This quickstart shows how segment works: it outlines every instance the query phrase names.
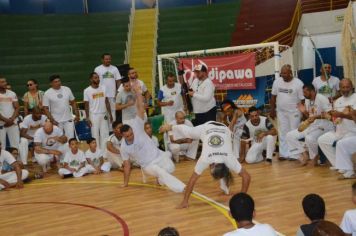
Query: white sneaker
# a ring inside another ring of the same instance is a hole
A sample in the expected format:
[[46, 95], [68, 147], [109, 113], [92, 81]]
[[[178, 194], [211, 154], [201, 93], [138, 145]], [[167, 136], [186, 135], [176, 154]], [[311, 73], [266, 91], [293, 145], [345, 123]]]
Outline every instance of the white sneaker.
[[328, 169], [333, 170], [337, 170], [337, 168], [333, 166], [332, 166]]
[[337, 171], [341, 174], [344, 174], [348, 171], [346, 170], [339, 170]]

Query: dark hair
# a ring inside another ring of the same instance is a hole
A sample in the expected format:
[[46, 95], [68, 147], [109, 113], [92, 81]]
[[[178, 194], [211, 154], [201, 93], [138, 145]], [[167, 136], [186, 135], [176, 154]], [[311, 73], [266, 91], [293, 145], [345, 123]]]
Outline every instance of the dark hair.
[[115, 129], [118, 125], [122, 124], [122, 123], [118, 121], [114, 121], [112, 124], [112, 128]]
[[85, 142], [88, 144], [93, 143], [91, 142], [96, 141], [96, 139], [92, 137], [90, 138]]
[[215, 163], [213, 170], [212, 168], [211, 174], [215, 180], [225, 179], [226, 184], [229, 188], [230, 185], [233, 181], [233, 177], [228, 167], [223, 163], [217, 163], [216, 165]]
[[56, 79], [60, 79], [60, 75], [56, 74], [54, 74], [49, 77], [49, 81], [52, 82]]
[[203, 72], [207, 72], [208, 71], [206, 66], [204, 65], [202, 65], [201, 70]]
[[316, 194], [307, 194], [303, 199], [302, 203], [303, 209], [305, 214], [311, 221], [324, 219], [325, 215], [325, 203], [322, 197]]
[[220, 105], [220, 109], [223, 110], [223, 107], [227, 104], [231, 106], [234, 110], [238, 108], [236, 106], [235, 103], [231, 100], [227, 99], [223, 101], [222, 101]]
[[103, 53], [101, 57], [103, 60], [105, 56], [111, 56], [111, 54], [109, 53]]
[[167, 73], [167, 74], [166, 78], [171, 77], [175, 77], [175, 75], [171, 72]]
[[315, 91], [315, 88], [313, 84], [305, 84], [304, 86], [303, 84], [303, 89], [306, 89], [310, 91]]
[[253, 215], [253, 214], [255, 207], [254, 201], [251, 196], [245, 193], [241, 192], [236, 194], [230, 199], [229, 204], [230, 211], [232, 216], [237, 222], [244, 221], [252, 221]]
[[179, 233], [175, 228], [171, 227], [166, 227], [161, 230], [160, 231], [158, 234], [158, 236], [179, 236]]
[[36, 79], [30, 79], [27, 81], [31, 81], [35, 84], [38, 85], [38, 83]]
[[18, 151], [18, 149], [14, 147], [7, 147], [5, 150], [11, 153], [15, 151]]
[[344, 236], [345, 234], [339, 226], [332, 222], [323, 220], [318, 222], [313, 230], [312, 235], [313, 236]]
[[71, 144], [71, 142], [76, 141], [78, 140], [76, 138], [72, 138], [68, 140], [68, 144]]
[[89, 79], [91, 79], [95, 74], [98, 75], [96, 72], [91, 72], [89, 75]]
[[120, 128], [120, 132], [123, 133], [127, 132], [131, 127], [129, 125], [125, 124]]
[[39, 107], [37, 106], [31, 109], [31, 111], [32, 115], [34, 113], [41, 113], [42, 115], [42, 109]]
[[126, 83], [130, 81], [128, 77], [124, 77], [119, 81], [123, 84]]
[[147, 120], [144, 124], [144, 126], [149, 125], [152, 127], [152, 124], [148, 121]]
[[254, 106], [253, 106], [249, 108], [248, 113], [251, 113], [257, 111], [259, 110]]

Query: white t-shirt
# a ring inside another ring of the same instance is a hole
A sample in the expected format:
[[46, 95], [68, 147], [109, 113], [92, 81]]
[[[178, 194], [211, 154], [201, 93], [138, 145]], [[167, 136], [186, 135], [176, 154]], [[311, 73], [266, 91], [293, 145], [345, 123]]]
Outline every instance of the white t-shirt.
[[91, 85], [84, 90], [84, 97], [83, 95], [84, 101], [89, 102], [89, 110], [90, 114], [102, 114], [106, 113], [106, 105], [105, 101], [106, 97], [105, 88], [101, 86], [97, 87], [99, 88], [93, 88]]
[[[353, 120], [341, 118], [338, 118], [340, 121], [336, 127], [336, 132], [337, 136], [341, 137], [350, 132], [351, 133], [356, 133], [356, 124]], [[350, 106], [354, 109], [356, 109], [356, 93], [354, 93], [348, 97], [341, 96], [341, 97], [337, 99], [334, 103], [334, 109], [340, 112], [341, 112], [348, 106]]]
[[216, 106], [216, 101], [214, 95], [215, 91], [215, 87], [212, 81], [208, 78], [203, 81], [198, 80], [200, 79], [195, 78], [192, 83], [191, 88], [194, 92], [194, 94], [192, 98], [191, 99], [194, 113], [203, 113], [207, 112]]
[[60, 89], [56, 90], [52, 88], [48, 89], [45, 93], [43, 97], [43, 106], [47, 106], [49, 108], [50, 112], [54, 119], [58, 122], [63, 122], [68, 121], [73, 119], [72, 114], [69, 102], [75, 100], [75, 98], [71, 90], [71, 89], [65, 86], [61, 86]]
[[[116, 103], [124, 105], [125, 104], [129, 103], [129, 101], [133, 101], [134, 102], [136, 101], [136, 97], [135, 94], [130, 91], [128, 92], [124, 90], [120, 92], [119, 92], [116, 97]], [[122, 109], [122, 122], [136, 118], [137, 110], [135, 102], [133, 105]]]
[[276, 232], [275, 231], [270, 225], [266, 224], [257, 224], [250, 228], [249, 229], [241, 228], [237, 229], [234, 231], [229, 232], [223, 235], [224, 236], [277, 236]]
[[153, 161], [158, 158], [160, 154], [160, 150], [156, 147], [154, 143], [149, 136], [145, 133], [144, 128], [144, 120], [137, 116], [131, 120], [130, 125], [133, 131], [134, 135], [134, 139], [132, 144], [128, 144], [124, 139], [121, 145], [121, 156], [123, 160], [128, 160], [131, 156], [141, 167], [145, 167]]
[[116, 92], [116, 82], [117, 80], [121, 80], [121, 76], [119, 71], [116, 66], [111, 65], [107, 67], [103, 65], [100, 65], [95, 68], [94, 72], [95, 72], [99, 75], [100, 81], [100, 85], [106, 88], [106, 96], [110, 98], [115, 98]]
[[85, 152], [85, 156], [86, 158], [91, 160], [93, 165], [95, 166], [93, 167], [97, 167], [100, 166], [101, 160], [100, 162], [100, 158], [104, 157], [103, 156], [103, 152], [98, 148], [97, 147], [94, 153], [89, 149]]
[[[182, 139], [186, 137], [180, 137], [179, 132], [178, 134], [174, 133], [173, 134], [173, 130], [168, 132], [168, 136], [173, 136], [174, 140]], [[184, 125], [185, 125], [189, 127], [193, 127], [193, 125], [190, 120], [186, 119], [185, 118]], [[172, 125], [177, 125], [177, 121], [175, 119], [168, 124]], [[170, 143], [170, 139], [169, 137], [167, 143]]]
[[[235, 125], [234, 123], [233, 132], [234, 137], [236, 137], [236, 138], [241, 136], [243, 131], [243, 128], [247, 121], [247, 120], [244, 114], [240, 115], [237, 119]], [[230, 123], [231, 122], [228, 118], [228, 122]]]
[[272, 95], [276, 95], [277, 97], [276, 105], [277, 111], [291, 112], [295, 112], [298, 111], [297, 106], [297, 105], [300, 101], [304, 99], [303, 90], [303, 82], [297, 78], [293, 78], [291, 81], [287, 82], [284, 81], [283, 78], [279, 77], [273, 82], [272, 91]]
[[78, 170], [81, 164], [86, 162], [85, 156], [83, 152], [80, 150], [75, 154], [74, 155], [70, 149], [68, 152], [66, 152], [64, 159], [64, 163], [68, 163], [69, 167], [74, 168], [77, 170]]
[[181, 86], [179, 83], [175, 83], [173, 88], [168, 88], [168, 86], [164, 85], [159, 92], [158, 99], [162, 102], [167, 102], [172, 101], [174, 102], [172, 106], [163, 106], [161, 109], [166, 121], [169, 122], [173, 120], [174, 120], [176, 112], [179, 111], [183, 111], [184, 109], [183, 105], [183, 101], [181, 93]]
[[57, 126], [53, 126], [53, 130], [51, 134], [47, 134], [42, 127], [35, 132], [34, 137], [34, 142], [37, 143], [41, 143], [41, 147], [52, 150], [58, 150], [59, 146], [63, 144], [60, 143], [58, 142], [53, 138], [63, 136], [63, 132], [62, 129], [58, 128]]
[[[14, 92], [10, 90], [6, 90], [6, 92], [4, 93], [0, 93], [0, 113], [3, 117], [8, 118], [10, 118], [13, 114], [15, 110], [13, 106], [13, 102], [18, 102], [18, 100], [17, 96]], [[0, 121], [0, 125], [6, 124], [5, 123], [4, 121]], [[13, 122], [17, 122], [17, 118], [16, 120]]]
[[153, 135], [152, 134], [152, 138], [151, 139], [155, 146], [158, 147], [159, 147], [159, 142], [157, 137]]
[[121, 146], [122, 138], [120, 138], [120, 139], [115, 136], [115, 134], [110, 135], [107, 139], [107, 142], [111, 142], [116, 149], [120, 150]]
[[181, 137], [189, 138], [194, 139], [201, 139], [203, 144], [201, 156], [198, 161], [195, 167], [195, 174], [201, 175], [204, 170], [209, 167], [210, 164], [215, 163], [223, 163], [231, 170], [239, 174], [242, 168], [240, 164], [237, 160], [233, 155], [232, 144], [232, 134], [228, 127], [221, 123], [211, 121], [204, 124], [194, 127], [193, 128], [185, 125], [178, 125], [172, 126], [172, 130], [174, 134], [174, 139], [176, 134]]
[[[139, 83], [138, 84], [141, 89], [143, 93], [147, 91], [147, 88], [145, 84], [142, 80], [136, 79], [130, 79], [131, 87], [135, 85], [135, 83]], [[121, 93], [123, 90], [124, 92], [124, 90], [122, 83], [118, 89], [118, 93]]]
[[5, 150], [1, 150], [0, 157], [0, 172], [3, 169], [4, 163], [5, 162], [10, 165], [14, 163], [16, 161], [14, 157], [11, 154], [11, 153]]
[[47, 118], [45, 115], [41, 115], [41, 119], [36, 121], [33, 120], [32, 114], [30, 114], [26, 116], [20, 126], [22, 128], [27, 129], [27, 135], [34, 137], [35, 133], [39, 128], [43, 127]]
[[[309, 99], [305, 99], [305, 107], [309, 114], [309, 116], [314, 116], [322, 114], [322, 112], [328, 112], [333, 109], [332, 108], [328, 98], [320, 94], [316, 94], [316, 96], [314, 102], [313, 102]], [[331, 127], [332, 127], [332, 122], [329, 121], [325, 119], [318, 119], [313, 122], [311, 126], [324, 128]]]
[[332, 76], [331, 75], [328, 81], [329, 82], [321, 80], [321, 77], [319, 76], [315, 78], [314, 79], [312, 83], [315, 88], [317, 93], [321, 94], [327, 97], [332, 97], [336, 95], [336, 93], [339, 89], [339, 82], [340, 82], [339, 78]]
[[344, 214], [342, 221], [340, 225], [340, 228], [345, 232], [343, 233], [352, 234], [352, 236], [356, 236], [356, 209], [352, 209], [354, 210], [347, 210]]

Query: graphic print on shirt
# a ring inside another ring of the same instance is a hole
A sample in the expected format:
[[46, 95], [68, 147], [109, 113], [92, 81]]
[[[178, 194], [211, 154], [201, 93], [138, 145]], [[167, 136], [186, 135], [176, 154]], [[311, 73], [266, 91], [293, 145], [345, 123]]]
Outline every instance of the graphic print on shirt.
[[110, 71], [107, 71], [103, 74], [102, 78], [105, 79], [113, 79], [114, 77], [114, 73], [113, 75]]
[[292, 94], [293, 93], [293, 89], [278, 88], [278, 92], [289, 94]]
[[224, 143], [224, 141], [222, 137], [218, 135], [214, 135], [210, 137], [208, 141], [209, 146], [217, 148], [218, 147], [222, 146]]
[[78, 160], [73, 160], [68, 164], [72, 167], [79, 167], [80, 164]]
[[323, 85], [323, 86], [319, 88], [318, 93], [325, 95], [332, 95], [333, 93], [333, 89], [327, 85]]
[[56, 143], [56, 139], [53, 137], [51, 137], [47, 139], [46, 142], [46, 146], [52, 146]]
[[98, 99], [104, 97], [104, 92], [97, 92], [99, 93], [94, 93], [92, 96], [93, 99]]

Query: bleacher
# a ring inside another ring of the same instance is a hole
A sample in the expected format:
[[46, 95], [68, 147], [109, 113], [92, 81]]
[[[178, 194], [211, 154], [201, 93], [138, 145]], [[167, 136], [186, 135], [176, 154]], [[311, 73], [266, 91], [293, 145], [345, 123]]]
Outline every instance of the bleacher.
[[158, 44], [158, 53], [160, 54], [164, 53], [181, 52], [187, 51], [231, 46], [231, 36], [235, 28], [236, 19], [239, 13], [240, 5], [240, 0], [236, 0], [226, 3], [222, 3], [210, 5], [189, 7], [184, 7], [169, 9], [161, 9], [159, 17]]
[[78, 100], [81, 100], [83, 95], [83, 89], [88, 86], [88, 76], [100, 62], [100, 57], [102, 53], [107, 52], [111, 53], [113, 57], [112, 64], [122, 64], [124, 60], [125, 44], [127, 36], [129, 16], [129, 12], [121, 12], [117, 13], [106, 13], [82, 15], [34, 15], [30, 16], [18, 15], [0, 15], [0, 72], [8, 81], [12, 85], [12, 89], [17, 93], [19, 97], [23, 95], [26, 90], [26, 81], [31, 78], [37, 79], [40, 85], [40, 89], [45, 90], [48, 88], [48, 76], [56, 73], [61, 75], [62, 79], [62, 84], [70, 87]]

